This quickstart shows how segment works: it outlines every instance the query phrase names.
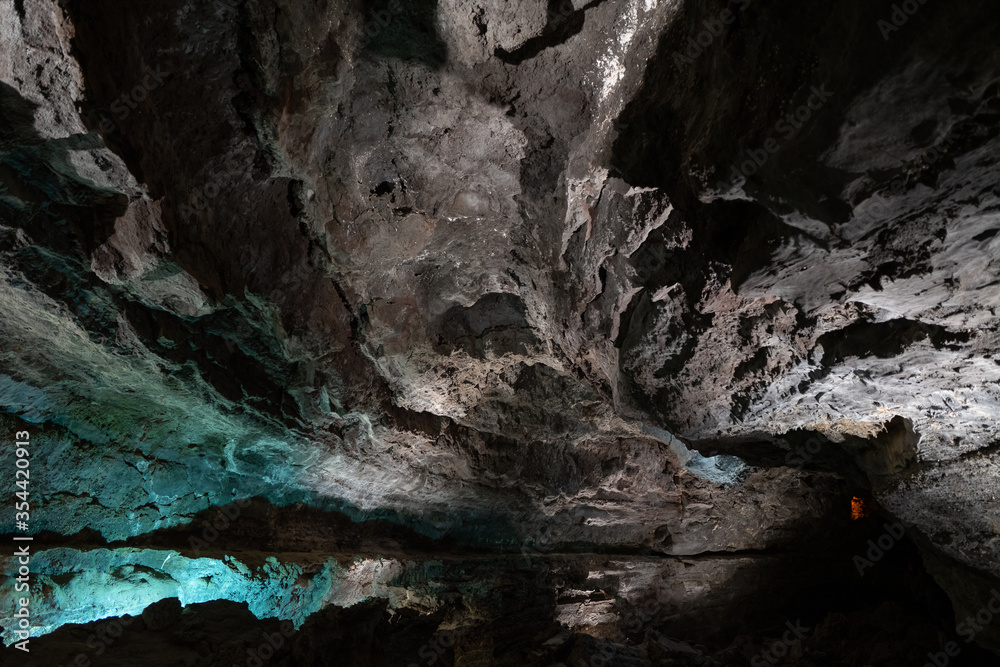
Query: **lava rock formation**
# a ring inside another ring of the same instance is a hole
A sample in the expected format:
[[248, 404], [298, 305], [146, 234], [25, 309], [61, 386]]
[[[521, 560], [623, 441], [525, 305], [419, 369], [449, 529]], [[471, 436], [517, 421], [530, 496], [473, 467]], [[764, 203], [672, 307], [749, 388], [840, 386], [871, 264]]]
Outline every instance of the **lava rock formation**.
[[[0, 441], [5, 452], [0, 527], [9, 548], [0, 555], [0, 616], [4, 665], [357, 665], [361, 666], [1000, 665], [1000, 132], [1000, 7], [990, 3], [747, 0], [0, 0]], [[18, 586], [22, 545], [30, 545], [29, 589]], [[31, 482], [14, 486], [21, 459]]]

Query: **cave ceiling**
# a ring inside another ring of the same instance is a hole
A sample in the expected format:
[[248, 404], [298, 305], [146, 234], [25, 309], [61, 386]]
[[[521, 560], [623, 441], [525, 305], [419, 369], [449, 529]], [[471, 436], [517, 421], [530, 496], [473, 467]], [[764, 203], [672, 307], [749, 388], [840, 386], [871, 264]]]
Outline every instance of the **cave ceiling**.
[[1000, 665], [1000, 54], [1000, 8], [991, 3], [747, 0], [0, 0], [0, 437], [5, 495], [0, 501], [0, 619], [3, 665], [589, 665]]

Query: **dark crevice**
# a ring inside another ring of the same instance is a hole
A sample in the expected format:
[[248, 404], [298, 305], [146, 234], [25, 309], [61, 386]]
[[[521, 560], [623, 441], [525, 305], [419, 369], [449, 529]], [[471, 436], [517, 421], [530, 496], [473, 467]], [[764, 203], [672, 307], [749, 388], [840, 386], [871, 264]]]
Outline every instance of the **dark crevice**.
[[929, 339], [935, 348], [955, 350], [959, 349], [973, 337], [970, 332], [951, 332], [942, 326], [900, 318], [880, 323], [872, 322], [856, 322], [842, 329], [826, 333], [819, 337], [818, 343], [824, 350], [822, 365], [828, 368], [836, 365], [849, 357], [865, 358], [872, 357], [886, 359], [898, 356], [909, 347], [923, 340]]
[[516, 66], [538, 55], [544, 50], [561, 45], [580, 32], [584, 25], [587, 11], [604, 3], [607, 0], [593, 0], [583, 7], [577, 10], [572, 10], [572, 2], [568, 0], [549, 0], [547, 23], [541, 35], [528, 39], [520, 46], [509, 52], [499, 47], [494, 50], [494, 55], [505, 63]]

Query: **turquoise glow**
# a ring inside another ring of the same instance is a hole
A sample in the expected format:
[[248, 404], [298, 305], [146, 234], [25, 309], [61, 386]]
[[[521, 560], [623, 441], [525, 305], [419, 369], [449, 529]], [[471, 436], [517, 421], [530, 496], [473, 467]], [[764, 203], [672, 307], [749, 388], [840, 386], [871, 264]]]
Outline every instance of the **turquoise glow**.
[[643, 431], [647, 434], [668, 445], [678, 457], [678, 461], [688, 470], [696, 475], [713, 483], [731, 485], [739, 484], [750, 469], [740, 458], [728, 455], [705, 457], [698, 452], [690, 449], [682, 442], [668, 432], [658, 428], [643, 425]]
[[[223, 560], [204, 558], [191, 559], [172, 551], [133, 549], [99, 549], [88, 551], [58, 548], [36, 553], [32, 558], [32, 636], [44, 635], [67, 623], [85, 623], [112, 616], [137, 615], [149, 605], [164, 598], [177, 597], [183, 605], [222, 599], [247, 603], [251, 612], [260, 618], [274, 617], [291, 621], [298, 629], [309, 615], [319, 610], [329, 601], [349, 605], [367, 598], [355, 582], [357, 566], [345, 570], [330, 559], [315, 575], [304, 577], [302, 567], [293, 563], [282, 563], [273, 557], [267, 558], [261, 566], [253, 568], [227, 555]], [[16, 573], [16, 559], [9, 558], [2, 564], [6, 577], [0, 585], [0, 594], [6, 599], [15, 599], [12, 573]], [[0, 622], [6, 628], [11, 628], [13, 610], [5, 607]], [[13, 643], [12, 633], [6, 629], [2, 635], [6, 645]], [[40, 587], [48, 590], [44, 597], [36, 594]]]

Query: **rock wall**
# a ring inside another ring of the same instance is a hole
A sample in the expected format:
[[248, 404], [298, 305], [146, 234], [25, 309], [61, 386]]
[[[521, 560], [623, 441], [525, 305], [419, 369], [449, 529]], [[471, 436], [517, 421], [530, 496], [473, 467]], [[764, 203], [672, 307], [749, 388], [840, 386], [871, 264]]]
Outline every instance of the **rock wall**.
[[[166, 0], [151, 5], [113, 0], [0, 0], [0, 433], [30, 432], [39, 645], [74, 648], [64, 623], [98, 623], [177, 596], [188, 623], [253, 624], [245, 611], [295, 622], [297, 664], [320, 664], [331, 644], [310, 634], [341, 620], [392, 638], [392, 650], [360, 642], [355, 664], [407, 664], [440, 629], [462, 631], [436, 658], [464, 665], [604, 661], [750, 661], [793, 613], [809, 613], [820, 631], [796, 644], [797, 658], [915, 662], [962, 635], [961, 618], [983, 608], [998, 581], [996, 290], [997, 168], [1000, 75], [993, 6], [848, 1], [824, 8], [787, 2], [648, 0], [413, 0]], [[868, 552], [897, 520], [907, 535], [891, 539], [895, 570]], [[897, 623], [869, 630], [869, 643], [842, 640], [888, 610]], [[215, 642], [183, 659], [229, 660], [234, 647]], [[974, 644], [1000, 651], [1000, 631], [986, 624]], [[519, 607], [525, 616], [515, 642], [506, 628]], [[0, 506], [3, 531], [14, 525], [14, 506]], [[0, 618], [9, 645], [14, 621], [6, 607]], [[871, 510], [851, 522], [852, 500]], [[964, 660], [986, 659], [963, 642]], [[129, 632], [157, 633], [155, 620]]]

